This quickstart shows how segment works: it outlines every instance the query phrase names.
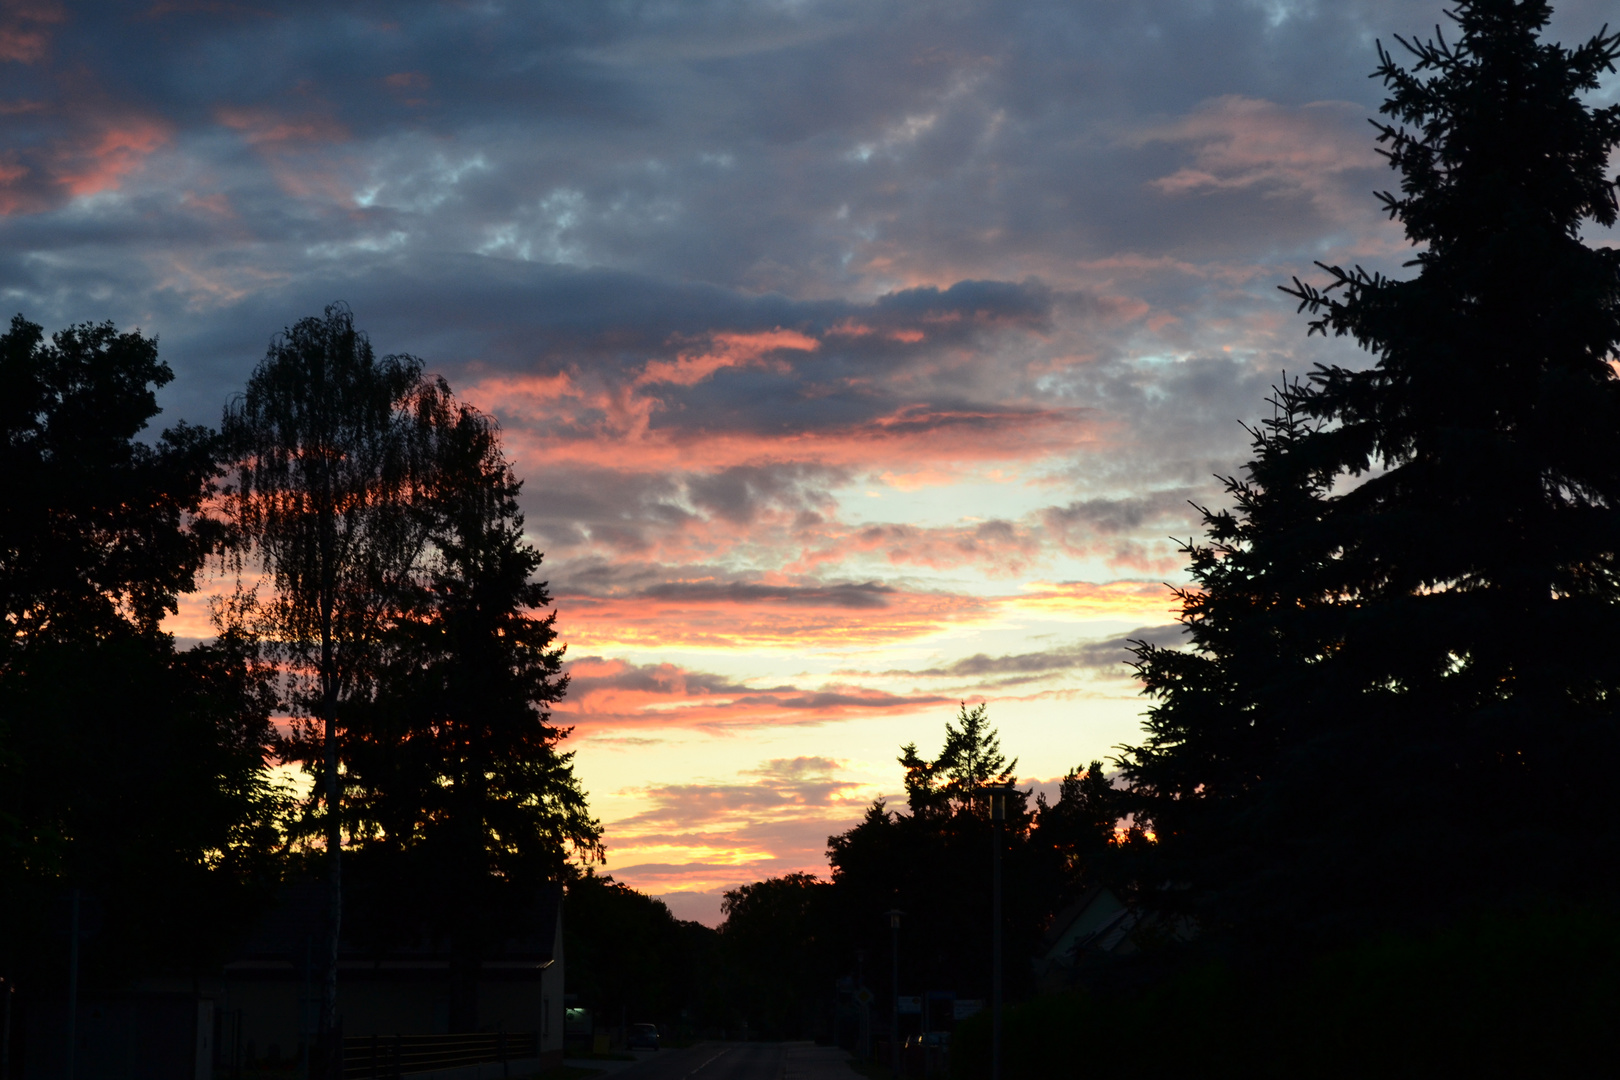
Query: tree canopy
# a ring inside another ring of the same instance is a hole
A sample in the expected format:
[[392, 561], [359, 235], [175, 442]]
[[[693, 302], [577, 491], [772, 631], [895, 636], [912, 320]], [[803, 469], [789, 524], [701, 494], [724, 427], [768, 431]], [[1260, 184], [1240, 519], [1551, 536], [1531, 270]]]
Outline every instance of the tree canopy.
[[141, 435], [159, 412], [154, 391], [173, 378], [151, 338], [106, 324], [73, 326], [46, 338], [41, 327], [17, 316], [0, 340], [0, 382], [8, 388], [0, 412], [0, 564], [6, 631], [0, 650], [0, 916], [9, 930], [0, 940], [0, 969], [27, 1003], [39, 1001], [67, 977], [55, 928], [76, 889], [100, 926], [83, 953], [86, 985], [112, 984], [138, 970], [174, 972], [213, 960], [274, 878], [280, 801], [265, 772], [273, 697], [256, 641], [222, 610], [217, 640], [182, 651], [160, 625], [224, 535], [223, 525], [203, 513], [218, 475], [216, 436], [207, 429], [178, 425], [145, 442]]

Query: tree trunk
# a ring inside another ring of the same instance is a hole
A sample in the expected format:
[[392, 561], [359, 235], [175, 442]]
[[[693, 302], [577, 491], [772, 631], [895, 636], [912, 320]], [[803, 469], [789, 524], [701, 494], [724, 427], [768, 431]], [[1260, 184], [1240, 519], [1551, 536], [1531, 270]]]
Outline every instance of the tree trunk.
[[330, 532], [332, 527], [329, 510], [322, 524], [322, 558], [323, 596], [321, 616], [321, 666], [322, 712], [325, 758], [326, 840], [328, 872], [327, 944], [317, 1045], [321, 1051], [315, 1073], [325, 1080], [342, 1080], [342, 1048], [337, 1013], [338, 972], [342, 925], [341, 790], [336, 719], [338, 691], [332, 613], [334, 588]]

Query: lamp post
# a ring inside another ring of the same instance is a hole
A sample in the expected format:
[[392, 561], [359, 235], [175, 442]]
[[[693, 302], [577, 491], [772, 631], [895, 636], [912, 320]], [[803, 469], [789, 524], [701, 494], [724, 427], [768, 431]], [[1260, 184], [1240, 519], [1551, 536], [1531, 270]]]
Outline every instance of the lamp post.
[[990, 786], [986, 790], [990, 798], [990, 815], [993, 827], [992, 890], [992, 1047], [991, 1080], [1000, 1080], [1002, 1039], [1002, 937], [1003, 933], [1001, 856], [1003, 827], [1005, 822], [1007, 797], [1014, 789], [1007, 786]]
[[0, 1020], [0, 1080], [10, 1080], [10, 1056], [11, 1008], [14, 988], [9, 980], [0, 977], [0, 993], [4, 994], [3, 1013], [3, 1020]]
[[66, 1026], [66, 1055], [64, 1071], [65, 1080], [74, 1080], [75, 1059], [77, 1035], [76, 1028], [78, 997], [80, 931], [80, 890], [74, 887], [70, 892], [70, 922], [69, 975]]
[[891, 1068], [893, 1077], [898, 1078], [900, 1074], [900, 1056], [898, 1011], [899, 1005], [898, 962], [898, 933], [903, 912], [897, 908], [886, 912], [891, 930], [891, 1036], [890, 1040], [891, 1056]]

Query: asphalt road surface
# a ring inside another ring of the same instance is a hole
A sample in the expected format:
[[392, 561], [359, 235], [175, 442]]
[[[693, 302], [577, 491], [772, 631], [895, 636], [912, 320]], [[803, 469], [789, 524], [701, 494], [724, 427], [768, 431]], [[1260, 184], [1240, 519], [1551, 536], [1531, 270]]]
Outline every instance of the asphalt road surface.
[[778, 1080], [784, 1070], [786, 1045], [778, 1043], [707, 1043], [681, 1050], [660, 1051], [615, 1074], [615, 1079], [632, 1080]]

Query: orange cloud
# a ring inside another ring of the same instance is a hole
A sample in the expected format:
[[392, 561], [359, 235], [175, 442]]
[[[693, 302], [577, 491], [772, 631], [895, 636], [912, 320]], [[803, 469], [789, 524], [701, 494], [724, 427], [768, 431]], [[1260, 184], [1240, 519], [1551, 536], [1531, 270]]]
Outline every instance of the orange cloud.
[[669, 582], [633, 593], [605, 596], [558, 593], [559, 627], [565, 641], [590, 650], [681, 648], [780, 649], [803, 652], [857, 648], [915, 640], [926, 635], [1016, 615], [1058, 616], [1075, 619], [1122, 619], [1148, 624], [1164, 624], [1180, 607], [1168, 586], [1158, 581], [1122, 580], [1107, 582], [1032, 582], [1021, 593], [986, 596], [905, 590], [871, 582], [821, 586], [706, 580]]
[[289, 116], [273, 110], [221, 106], [215, 110], [215, 118], [222, 125], [240, 133], [245, 142], [260, 154], [280, 188], [293, 198], [320, 198], [335, 203], [351, 205], [353, 186], [343, 175], [341, 163], [333, 160], [329, 147], [344, 145], [349, 140], [349, 132], [340, 122], [328, 116], [313, 112]]
[[[869, 467], [881, 462], [897, 480], [936, 467], [929, 478], [936, 483], [954, 478], [954, 467], [985, 461], [1034, 460], [1092, 444], [1101, 433], [1090, 409], [1034, 406], [1001, 410], [905, 406], [860, 424], [782, 432], [714, 431], [655, 426], [652, 422], [658, 401], [623, 391], [585, 391], [574, 385], [559, 386], [557, 376], [488, 378], [469, 387], [467, 398], [492, 412], [517, 421], [507, 425], [506, 440], [520, 458], [552, 465], [577, 464], [630, 472], [715, 471], [736, 466], [808, 462], [831, 467]], [[598, 412], [599, 419], [577, 422], [580, 412]]]
[[0, 27], [0, 60], [30, 64], [43, 56], [49, 43], [49, 36], [42, 31], [21, 29], [12, 27]]
[[235, 216], [225, 195], [218, 192], [207, 195], [200, 195], [191, 191], [186, 191], [181, 198], [181, 204], [190, 208], [198, 209], [222, 217], [231, 217]]
[[739, 771], [735, 780], [649, 785], [615, 793], [632, 797], [642, 810], [607, 822], [610, 869], [616, 878], [648, 892], [719, 890], [762, 878], [799, 870], [825, 875], [825, 837], [855, 825], [876, 792], [871, 787], [841, 778], [845, 763], [820, 756], [764, 761], [758, 768]]
[[596, 731], [628, 725], [694, 729], [819, 724], [873, 715], [911, 712], [920, 708], [951, 704], [951, 698], [935, 694], [899, 695], [851, 684], [833, 683], [814, 688], [787, 686], [754, 688], [720, 677], [668, 664], [633, 665], [625, 661], [590, 657], [570, 665], [570, 691], [567, 701], [556, 711], [560, 720], [580, 725], [583, 738]]
[[914, 639], [944, 628], [994, 616], [995, 602], [966, 595], [905, 591], [872, 584], [802, 587], [706, 581], [668, 583], [627, 596], [558, 595], [559, 623], [565, 639], [584, 649], [667, 647], [786, 649], [838, 649]]
[[1075, 582], [1033, 582], [1025, 584], [1027, 591], [1024, 595], [1003, 598], [1003, 602], [1008, 610], [1068, 616], [1076, 619], [1119, 618], [1145, 621], [1164, 622], [1167, 616], [1180, 610], [1180, 604], [1165, 583], [1139, 580], [1119, 580], [1105, 583]]

